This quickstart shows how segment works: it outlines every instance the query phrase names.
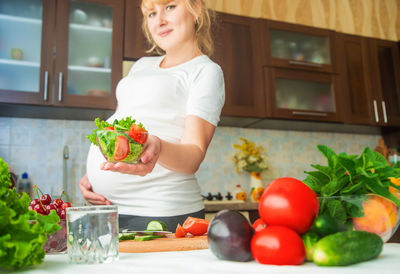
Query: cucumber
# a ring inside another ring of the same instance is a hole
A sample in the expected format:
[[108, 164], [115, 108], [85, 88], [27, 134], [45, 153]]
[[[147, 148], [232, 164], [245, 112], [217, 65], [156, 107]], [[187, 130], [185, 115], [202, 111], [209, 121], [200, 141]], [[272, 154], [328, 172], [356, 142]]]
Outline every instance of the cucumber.
[[313, 254], [316, 243], [320, 240], [320, 236], [315, 232], [311, 231], [309, 231], [307, 232], [301, 236], [305, 247], [306, 253], [306, 260], [308, 261], [312, 261], [313, 259]]
[[357, 263], [375, 258], [382, 252], [383, 246], [383, 240], [376, 234], [364, 231], [345, 231], [343, 232], [338, 232], [327, 236], [318, 241], [314, 248], [313, 257], [314, 263], [320, 266], [343, 266]]
[[167, 225], [163, 222], [161, 221], [157, 221], [153, 220], [153, 221], [148, 222], [146, 230], [149, 231], [168, 231]]
[[135, 236], [136, 238], [136, 233], [130, 233], [128, 234], [121, 234], [121, 236], [119, 236], [119, 241], [134, 240]]
[[314, 231], [322, 237], [341, 231], [342, 231], [346, 230], [344, 228], [340, 226], [336, 219], [329, 215], [319, 215], [315, 220], [312, 229]]
[[136, 236], [134, 239], [134, 241], [147, 241], [163, 237], [163, 235], [144, 235], [142, 236]]

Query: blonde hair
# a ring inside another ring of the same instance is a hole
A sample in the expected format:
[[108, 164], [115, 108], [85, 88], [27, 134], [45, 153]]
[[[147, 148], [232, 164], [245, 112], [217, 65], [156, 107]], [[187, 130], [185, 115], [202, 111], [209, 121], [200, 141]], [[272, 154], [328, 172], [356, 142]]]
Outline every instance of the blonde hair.
[[[212, 55], [214, 51], [214, 47], [212, 39], [211, 30], [211, 25], [214, 19], [214, 12], [206, 7], [204, 0], [183, 0], [189, 12], [196, 18], [195, 27], [195, 36], [197, 44], [199, 48], [202, 53], [208, 56]], [[152, 3], [165, 4], [171, 0], [142, 0], [141, 7], [142, 12], [143, 16], [142, 29], [145, 36], [147, 40], [150, 45], [150, 49], [146, 51], [153, 54], [162, 55], [166, 52], [157, 45], [152, 37], [147, 25], [147, 14], [152, 7]], [[197, 14], [196, 9], [199, 2], [201, 3], [201, 9], [200, 14]]]

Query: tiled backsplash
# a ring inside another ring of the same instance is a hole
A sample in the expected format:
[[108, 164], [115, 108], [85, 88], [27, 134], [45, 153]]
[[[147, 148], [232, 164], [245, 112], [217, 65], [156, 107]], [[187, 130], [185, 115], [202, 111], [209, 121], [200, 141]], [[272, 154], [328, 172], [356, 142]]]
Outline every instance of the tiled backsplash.
[[[380, 135], [372, 135], [314, 132], [271, 130], [218, 127], [208, 150], [207, 155], [199, 170], [197, 175], [203, 194], [220, 192], [224, 195], [228, 192], [234, 192], [235, 186], [239, 184], [248, 191], [250, 179], [248, 174], [235, 174], [232, 158], [234, 151], [232, 145], [239, 142], [239, 137], [244, 137], [265, 147], [270, 168], [261, 175], [265, 184], [278, 177], [289, 176], [301, 179], [305, 178], [304, 170], [312, 170], [310, 164], [325, 164], [325, 160], [316, 147], [317, 144], [324, 144], [339, 152], [346, 152], [352, 154], [360, 154], [365, 145], [375, 149]], [[19, 175], [27, 171], [33, 182], [39, 186], [43, 191], [51, 194], [58, 195], [62, 189], [63, 171], [63, 149], [66, 144], [69, 148], [69, 158], [67, 162], [67, 175], [68, 181], [74, 188], [77, 195], [74, 200], [78, 203], [83, 202], [78, 186], [80, 179], [85, 172], [86, 166], [86, 160], [89, 144], [86, 135], [90, 133], [95, 124], [91, 121], [58, 120], [12, 118], [0, 117], [0, 157], [4, 159], [15, 173]]]

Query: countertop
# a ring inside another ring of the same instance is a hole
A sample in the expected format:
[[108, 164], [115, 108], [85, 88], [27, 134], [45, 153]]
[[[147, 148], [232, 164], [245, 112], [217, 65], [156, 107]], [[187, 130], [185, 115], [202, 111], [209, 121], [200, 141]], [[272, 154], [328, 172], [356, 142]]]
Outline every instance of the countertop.
[[[263, 265], [254, 261], [248, 262], [235, 262], [219, 260], [213, 255], [209, 249], [188, 251], [148, 253], [120, 253], [120, 257], [118, 261], [108, 264], [82, 265], [68, 263], [68, 259], [67, 254], [47, 255], [44, 262], [38, 266], [27, 268], [20, 272], [14, 273], [55, 273], [59, 274], [70, 273], [94, 274], [109, 273], [150, 273], [170, 274], [221, 273], [233, 274], [238, 273], [264, 274], [267, 273], [321, 273], [344, 274], [348, 273], [355, 274], [373, 274], [399, 273], [400, 265], [400, 244], [390, 243], [384, 245], [383, 251], [378, 258], [365, 262], [344, 267], [319, 267], [312, 263], [308, 263], [298, 266], [285, 266]], [[0, 273], [9, 273], [1, 269]]]
[[224, 200], [220, 201], [204, 201], [205, 209], [206, 212], [217, 212], [223, 209], [228, 209], [240, 211], [243, 211], [258, 210], [258, 203], [254, 202], [244, 202], [236, 200]]

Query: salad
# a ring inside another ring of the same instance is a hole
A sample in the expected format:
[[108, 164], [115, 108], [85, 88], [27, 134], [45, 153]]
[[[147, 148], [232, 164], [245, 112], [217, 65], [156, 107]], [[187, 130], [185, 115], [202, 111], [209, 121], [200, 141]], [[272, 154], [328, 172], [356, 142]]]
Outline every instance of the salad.
[[141, 123], [135, 124], [136, 120], [131, 117], [127, 117], [120, 120], [116, 120], [111, 124], [106, 121], [102, 121], [99, 117], [94, 120], [97, 128], [93, 130], [92, 134], [87, 136], [90, 142], [97, 146], [99, 146], [100, 150], [107, 161], [112, 162], [137, 163], [144, 149], [144, 145], [148, 136], [148, 132]]

